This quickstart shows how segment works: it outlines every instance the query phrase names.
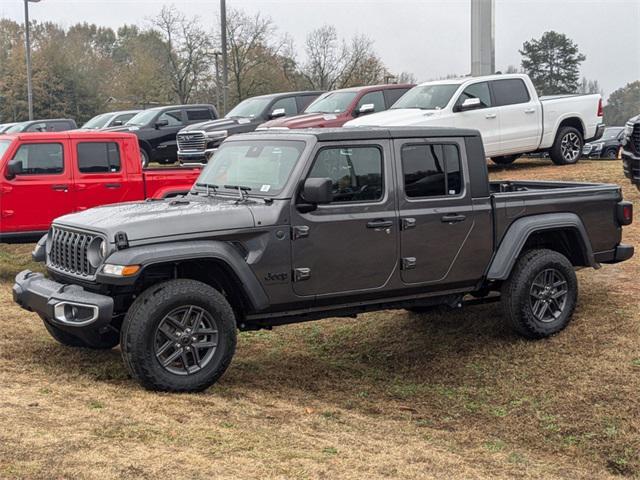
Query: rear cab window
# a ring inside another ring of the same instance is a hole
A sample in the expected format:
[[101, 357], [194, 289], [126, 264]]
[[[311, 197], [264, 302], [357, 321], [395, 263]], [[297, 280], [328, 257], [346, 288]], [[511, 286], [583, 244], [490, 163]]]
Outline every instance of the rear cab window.
[[19, 147], [12, 160], [22, 162], [22, 170], [20, 175], [51, 175], [62, 174], [64, 171], [64, 162], [63, 145], [59, 143], [33, 143], [31, 144], [24, 144]]
[[528, 103], [531, 99], [525, 83], [522, 79], [516, 78], [514, 79], [507, 79], [495, 80], [491, 82], [491, 87], [493, 91], [496, 106], [503, 106], [517, 104]]
[[401, 160], [403, 180], [405, 195], [408, 199], [420, 199], [436, 197], [457, 196], [461, 194], [463, 189], [461, 158], [458, 146], [453, 143], [439, 143], [417, 144], [406, 143], [401, 147]]
[[215, 119], [215, 117], [212, 110], [207, 108], [202, 108], [198, 109], [190, 109], [186, 111], [187, 119], [187, 123], [196, 123], [204, 121], [211, 120]]
[[120, 152], [117, 142], [81, 142], [77, 144], [77, 159], [78, 169], [80, 173], [90, 174], [97, 173], [116, 173], [120, 171], [121, 167]]

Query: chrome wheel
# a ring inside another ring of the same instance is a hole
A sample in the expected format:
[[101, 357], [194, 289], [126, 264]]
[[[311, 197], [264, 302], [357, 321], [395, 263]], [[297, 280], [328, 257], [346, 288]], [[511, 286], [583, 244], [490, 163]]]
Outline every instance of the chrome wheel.
[[216, 351], [218, 343], [218, 328], [216, 322], [210, 314], [202, 308], [194, 305], [185, 305], [177, 308], [168, 313], [159, 323], [155, 333], [154, 348], [156, 357], [161, 366], [170, 373], [181, 375], [191, 375], [201, 370], [211, 361]]
[[571, 132], [565, 135], [562, 139], [561, 144], [561, 154], [564, 159], [567, 163], [572, 163], [577, 160], [581, 152], [582, 148], [582, 143], [579, 136], [575, 133]]
[[552, 268], [544, 270], [536, 276], [530, 288], [530, 305], [532, 312], [536, 319], [544, 323], [552, 322], [559, 318], [562, 314], [567, 303], [568, 289], [568, 285], [567, 280], [561, 272]]

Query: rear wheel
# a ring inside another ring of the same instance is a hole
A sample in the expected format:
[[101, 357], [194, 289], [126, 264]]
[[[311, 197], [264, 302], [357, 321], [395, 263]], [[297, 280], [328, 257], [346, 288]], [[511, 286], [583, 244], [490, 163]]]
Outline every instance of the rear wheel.
[[510, 155], [508, 156], [503, 156], [491, 157], [491, 159], [495, 164], [500, 165], [507, 165], [511, 164], [520, 157], [518, 156], [520, 155]]
[[116, 332], [109, 332], [100, 336], [99, 339], [90, 342], [80, 338], [64, 330], [53, 324], [47, 318], [42, 318], [45, 327], [51, 337], [61, 344], [66, 346], [79, 348], [100, 349], [113, 349], [120, 341]]
[[575, 127], [561, 127], [558, 132], [555, 140], [550, 150], [550, 156], [553, 163], [557, 165], [568, 165], [577, 163], [582, 153], [584, 142], [582, 135]]
[[616, 148], [609, 148], [603, 153], [602, 158], [613, 159], [617, 159], [618, 155], [618, 149]]
[[141, 163], [143, 169], [148, 167], [150, 162], [149, 155], [145, 149], [144, 148], [140, 148]]
[[578, 289], [576, 276], [572, 265], [565, 256], [555, 251], [544, 249], [527, 251], [519, 258], [509, 278], [502, 286], [502, 304], [506, 319], [515, 332], [526, 338], [535, 339], [547, 337], [564, 329], [571, 319], [576, 303]]
[[235, 351], [236, 341], [236, 324], [233, 310], [222, 294], [208, 285], [194, 280], [178, 279], [152, 286], [136, 299], [126, 315], [121, 332], [121, 346], [123, 358], [132, 376], [146, 388], [154, 390], [177, 391], [201, 391], [215, 383], [228, 367]]

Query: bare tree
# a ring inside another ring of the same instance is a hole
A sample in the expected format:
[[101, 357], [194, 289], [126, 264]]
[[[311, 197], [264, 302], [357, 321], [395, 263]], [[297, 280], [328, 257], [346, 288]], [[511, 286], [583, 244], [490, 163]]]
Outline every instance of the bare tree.
[[174, 8], [165, 6], [153, 21], [153, 25], [160, 33], [165, 43], [173, 90], [181, 103], [188, 103], [195, 89], [210, 79], [213, 53], [213, 46], [209, 36], [202, 28], [196, 19], [188, 19]]

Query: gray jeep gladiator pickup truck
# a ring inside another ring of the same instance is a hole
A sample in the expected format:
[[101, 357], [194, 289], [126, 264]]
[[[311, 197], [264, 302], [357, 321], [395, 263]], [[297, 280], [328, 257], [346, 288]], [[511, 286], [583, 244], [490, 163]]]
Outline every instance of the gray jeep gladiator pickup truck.
[[506, 321], [525, 338], [544, 338], [567, 326], [577, 301], [576, 268], [626, 261], [633, 255], [633, 247], [621, 243], [622, 226], [632, 222], [632, 210], [617, 185], [549, 182], [490, 182], [480, 135], [477, 131], [443, 128], [364, 128], [242, 133], [226, 140], [204, 170], [188, 195], [168, 200], [136, 202], [100, 207], [58, 218], [34, 249], [34, 259], [46, 262], [47, 276], [26, 270], [17, 275], [13, 291], [15, 301], [27, 310], [38, 313], [50, 334], [63, 345], [94, 348], [111, 348], [120, 343], [124, 362], [133, 377], [148, 389], [197, 392], [213, 384], [227, 368], [235, 351], [237, 330], [248, 330], [329, 317], [351, 317], [370, 310], [393, 309], [424, 311], [437, 306], [459, 308], [467, 303], [502, 299]]

